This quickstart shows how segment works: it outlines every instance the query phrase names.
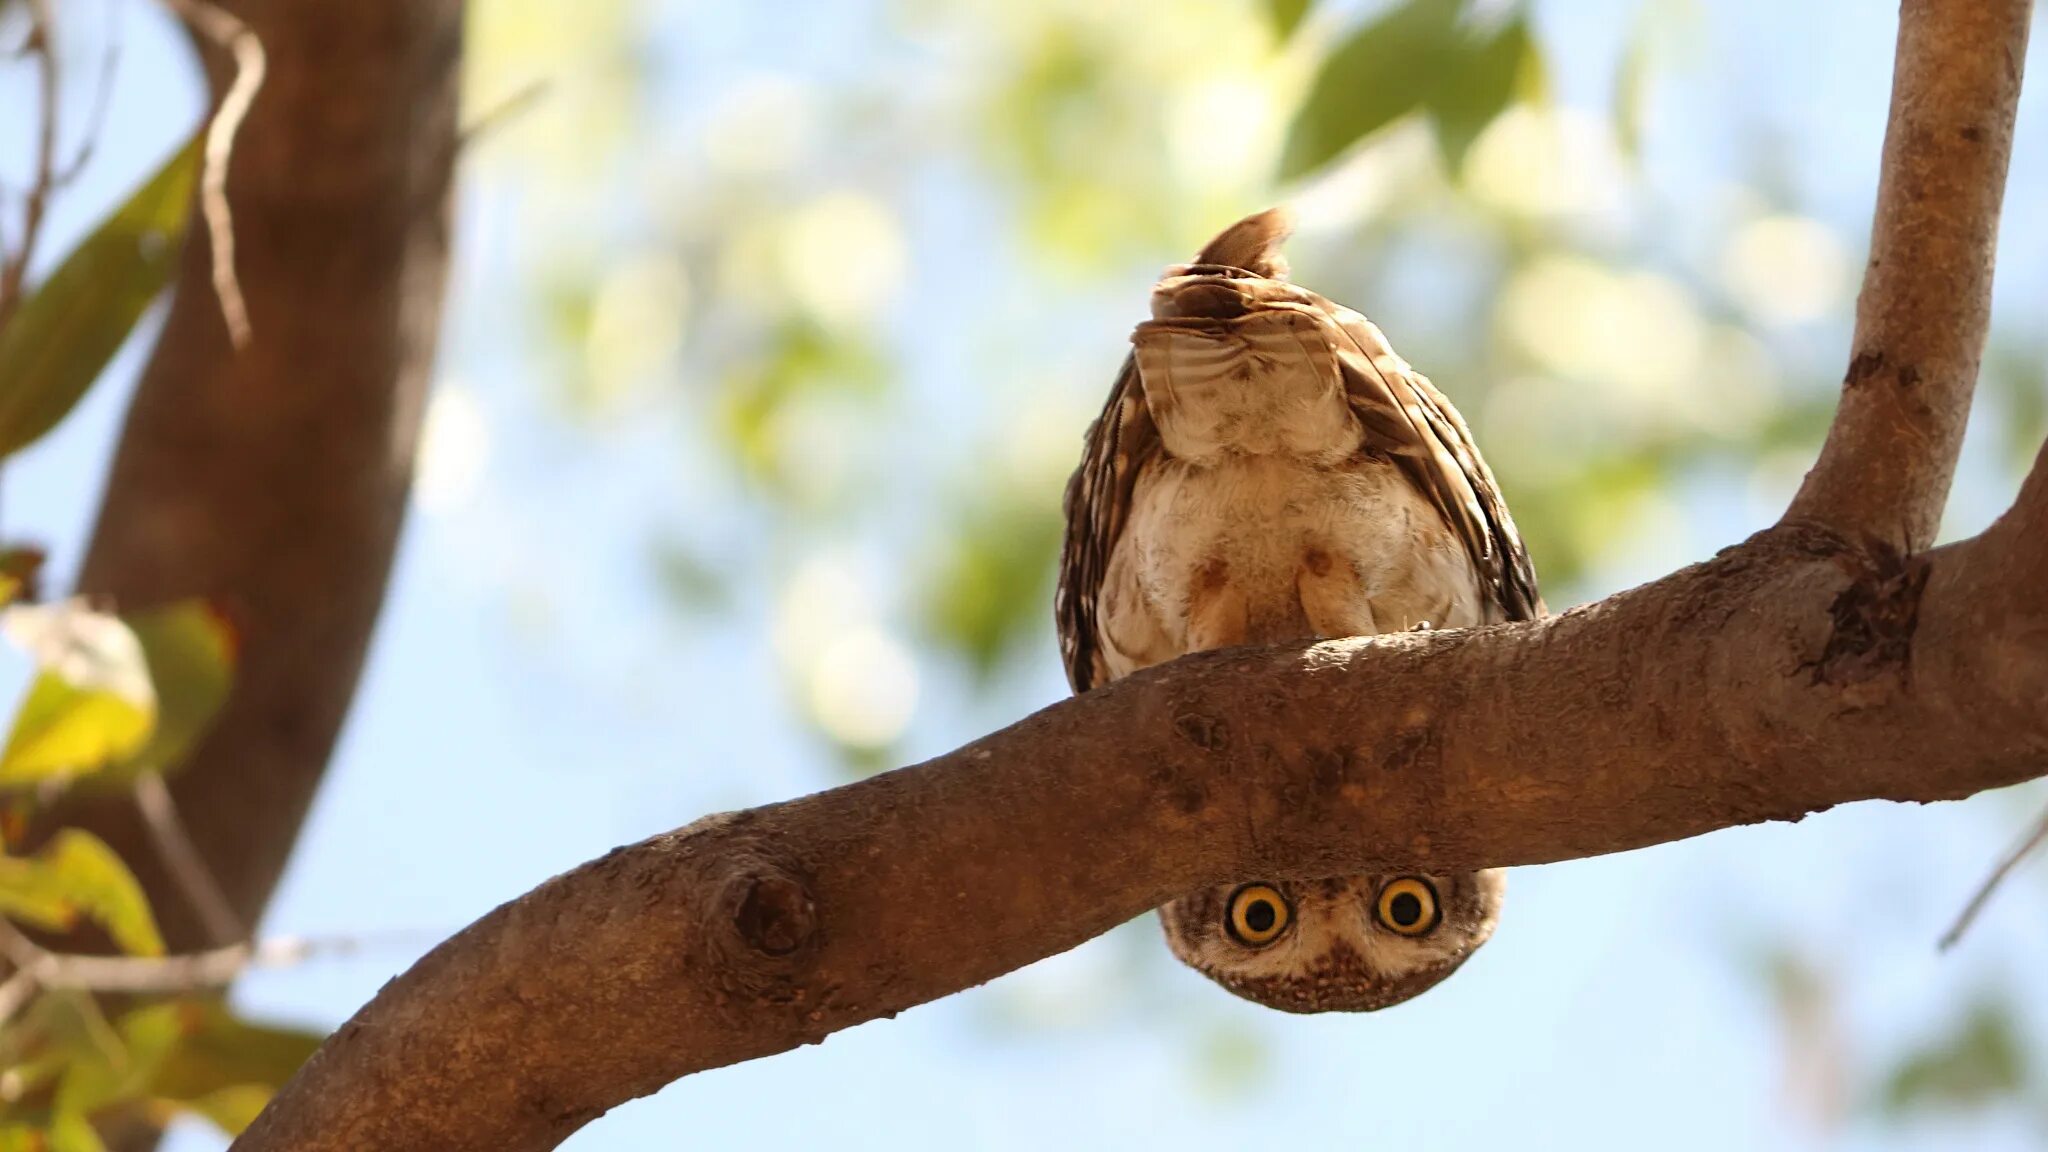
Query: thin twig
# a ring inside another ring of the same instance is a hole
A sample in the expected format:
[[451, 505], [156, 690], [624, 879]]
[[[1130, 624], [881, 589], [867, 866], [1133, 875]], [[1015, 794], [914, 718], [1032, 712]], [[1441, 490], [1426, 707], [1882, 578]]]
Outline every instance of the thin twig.
[[56, 173], [55, 156], [58, 126], [59, 68], [54, 41], [54, 23], [47, 0], [26, 0], [31, 24], [29, 37], [24, 50], [34, 57], [38, 73], [42, 116], [37, 144], [35, 176], [25, 195], [22, 238], [17, 248], [0, 259], [0, 330], [4, 330], [21, 303], [22, 288], [35, 248]]
[[2001, 861], [1982, 883], [1963, 909], [1955, 922], [1938, 942], [1938, 949], [1945, 952], [1958, 943], [2003, 881], [2021, 862], [2048, 841], [2048, 808], [2044, 808], [2032, 829]]
[[134, 797], [156, 852], [218, 946], [250, 937], [220, 884], [199, 853], [160, 774], [147, 772], [135, 781]]
[[473, 146], [481, 137], [499, 129], [509, 120], [527, 111], [547, 92], [552, 83], [547, 79], [542, 78], [531, 81], [463, 126], [456, 135], [455, 148], [459, 154]]
[[113, 1], [108, 0], [106, 26], [106, 44], [92, 108], [87, 120], [87, 127], [78, 144], [78, 151], [54, 178], [54, 186], [61, 188], [73, 182], [90, 161], [103, 130], [111, 98], [113, 80], [118, 71], [122, 42], [114, 29], [118, 27], [112, 13]]
[[315, 957], [349, 954], [360, 946], [356, 940], [285, 937], [163, 957], [114, 957], [50, 952], [34, 942], [12, 924], [0, 918], [0, 952], [41, 988], [130, 993], [165, 994], [226, 986], [248, 969], [296, 965]]
[[214, 287], [233, 346], [238, 350], [246, 348], [254, 335], [236, 270], [233, 220], [225, 186], [235, 136], [264, 81], [268, 62], [259, 38], [240, 18], [205, 0], [162, 0], [165, 4], [197, 31], [230, 53], [235, 65], [235, 75], [209, 125], [206, 136], [200, 190], [201, 208], [209, 230]]

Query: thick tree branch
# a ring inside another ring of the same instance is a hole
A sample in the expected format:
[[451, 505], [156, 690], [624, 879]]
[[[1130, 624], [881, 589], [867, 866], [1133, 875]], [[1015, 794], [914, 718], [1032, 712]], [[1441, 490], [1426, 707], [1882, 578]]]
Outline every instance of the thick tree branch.
[[[1985, 657], [1980, 627], [2039, 631], [2048, 605], [2008, 593], [2004, 555], [1978, 541], [1907, 561], [1808, 529], [1781, 529], [1645, 588], [1537, 624], [1196, 655], [1053, 707], [946, 757], [789, 803], [710, 819], [592, 862], [491, 913], [394, 981], [334, 1037], [236, 1147], [244, 1149], [548, 1149], [603, 1110], [692, 1072], [770, 1054], [980, 983], [1077, 944], [1181, 892], [1250, 875], [1324, 875], [1409, 866], [1438, 871], [1542, 862], [1612, 852], [1867, 798], [1942, 800], [2029, 778], [2048, 766], [2047, 647], [2018, 668]], [[1976, 605], [1991, 598], [2023, 610], [2019, 619], [1982, 619]]]
[[1841, 403], [1822, 452], [1787, 515], [1887, 541], [1905, 552], [1925, 548], [1935, 539], [1957, 460], [1988, 328], [1995, 244], [2032, 9], [2032, 0], [1909, 0], [1901, 6], [1893, 91], [1869, 255]]
[[1557, 618], [1492, 628], [1197, 654], [1069, 700], [937, 760], [787, 803], [708, 819], [591, 862], [488, 914], [391, 983], [334, 1036], [235, 1145], [244, 1152], [390, 1147], [507, 1152], [550, 1148], [604, 1110], [692, 1072], [771, 1054], [957, 991], [1077, 944], [1180, 893], [1239, 878], [1528, 864], [1624, 850], [1867, 798], [1944, 800], [2031, 778], [2048, 767], [2048, 601], [2040, 595], [2043, 477], [2033, 478], [2013, 512], [1982, 537], [1924, 554], [1950, 474], [1982, 337], [1992, 238], [2026, 28], [2024, 6], [2005, 0], [1909, 1], [1872, 263], [1861, 304], [1856, 363], [1826, 453], [1783, 524], [1701, 565]]
[[[278, 879], [345, 715], [381, 604], [410, 483], [413, 446], [432, 363], [447, 253], [446, 210], [455, 135], [459, 0], [219, 0], [265, 44], [270, 75], [235, 141], [226, 194], [234, 205], [240, 272], [256, 342], [237, 352], [223, 321], [209, 245], [188, 244], [167, 326], [133, 400], [79, 586], [130, 609], [201, 594], [215, 599], [239, 632], [239, 669], [231, 701], [190, 764], [167, 783], [192, 839], [242, 925], [255, 925]], [[137, 869], [172, 948], [188, 952], [218, 943], [133, 805], [78, 802], [51, 814], [49, 825], [78, 824], [99, 832]], [[224, 53], [210, 50], [207, 62], [216, 93], [248, 74]]]

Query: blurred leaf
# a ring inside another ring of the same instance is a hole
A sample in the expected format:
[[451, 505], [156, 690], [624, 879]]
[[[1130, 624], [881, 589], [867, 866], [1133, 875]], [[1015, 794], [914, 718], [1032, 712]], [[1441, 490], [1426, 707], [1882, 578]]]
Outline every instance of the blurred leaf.
[[2002, 452], [2006, 462], [2023, 474], [2042, 448], [2044, 433], [2048, 433], [2048, 348], [2012, 342], [1997, 342], [1987, 349], [1984, 366], [1985, 381], [2004, 409], [2004, 419], [1997, 423]]
[[65, 1056], [63, 1081], [54, 1101], [55, 1116], [93, 1116], [113, 1107], [140, 1106], [160, 1125], [182, 1111], [202, 1115], [231, 1135], [238, 1134], [323, 1041], [319, 1034], [246, 1023], [216, 1001], [192, 999], [154, 1004], [128, 1012], [113, 1027], [100, 1022], [97, 1036], [87, 1039], [74, 1028], [49, 1034], [48, 1045]]
[[111, 691], [77, 687], [54, 673], [39, 673], [19, 711], [4, 751], [0, 753], [0, 787], [91, 773], [142, 748], [152, 727], [149, 711]]
[[716, 428], [728, 450], [752, 479], [786, 499], [800, 494], [796, 470], [804, 467], [804, 461], [791, 458], [787, 437], [790, 416], [802, 402], [822, 396], [880, 397], [887, 381], [880, 358], [865, 344], [836, 337], [813, 323], [790, 321], [778, 326], [761, 354], [735, 368], [724, 382]]
[[1445, 52], [1436, 82], [1425, 97], [1447, 171], [1457, 174], [1470, 147], [1483, 130], [1519, 96], [1533, 98], [1541, 96], [1545, 81], [1543, 60], [1525, 15], [1517, 13], [1490, 35]]
[[118, 765], [118, 771], [95, 778], [94, 782], [128, 782], [141, 773], [170, 771], [181, 765], [228, 699], [233, 680], [236, 641], [229, 623], [204, 600], [192, 599], [123, 616], [142, 648], [157, 701], [154, 731], [135, 754]]
[[103, 1152], [104, 1146], [89, 1124], [81, 1117], [74, 1115], [58, 1116], [50, 1126], [34, 1125], [11, 1125], [0, 1127], [0, 1152]]
[[1293, 35], [1312, 7], [1311, 0], [1266, 0], [1266, 12], [1277, 41], [1284, 43]]
[[0, 627], [42, 666], [17, 713], [0, 761], [0, 786], [23, 784], [93, 772], [140, 749], [154, 724], [156, 707], [142, 646], [130, 627], [118, 618], [92, 610], [76, 600], [59, 604], [10, 607], [0, 617]]
[[176, 1016], [163, 1010], [168, 1006], [157, 1006], [128, 1013], [113, 1027], [118, 1041], [107, 1058], [78, 1058], [67, 1068], [56, 1095], [55, 1108], [59, 1115], [90, 1116], [113, 1105], [140, 1101], [159, 1064], [179, 1040]]
[[70, 254], [24, 303], [0, 336], [0, 456], [10, 455], [48, 432], [75, 406], [125, 340], [142, 313], [167, 285], [182, 239], [200, 148], [196, 139], [173, 157]]
[[182, 1103], [183, 1108], [204, 1117], [229, 1136], [238, 1136], [267, 1105], [276, 1092], [274, 1088], [251, 1083], [226, 1087]]
[[1439, 80], [1448, 55], [1455, 46], [1459, 0], [1409, 0], [1355, 30], [1323, 62], [1289, 130], [1281, 164], [1281, 179], [1294, 179], [1324, 165], [1355, 143], [1421, 106]]
[[731, 603], [731, 590], [724, 574], [683, 541], [668, 533], [656, 537], [651, 546], [657, 579], [669, 602], [686, 613], [701, 614], [723, 609]]
[[7, 1071], [19, 1093], [4, 1103], [7, 1121], [46, 1131], [62, 1131], [65, 1118], [82, 1123], [79, 1113], [56, 1105], [48, 1086], [76, 1075], [105, 1077], [128, 1058], [121, 1037], [105, 1018], [92, 995], [79, 989], [61, 988], [43, 991], [9, 1027], [0, 1031], [0, 1047], [6, 1048], [10, 1065]]
[[[181, 1040], [159, 1065], [149, 1091], [156, 1097], [197, 1107], [198, 1102], [231, 1090], [255, 1088], [267, 1093], [283, 1085], [324, 1042], [326, 1033], [247, 1022], [216, 1001], [193, 999], [166, 1006], [175, 1009]], [[218, 1101], [208, 1107], [224, 1107], [233, 1101]]]
[[1022, 638], [1036, 634], [1050, 624], [1048, 607], [1054, 564], [1064, 524], [1055, 494], [1036, 500], [1029, 493], [1005, 490], [976, 497], [957, 515], [939, 561], [925, 579], [921, 603], [926, 631], [969, 661], [978, 677], [986, 680], [1015, 649]]
[[106, 1152], [105, 1146], [87, 1120], [78, 1114], [59, 1113], [48, 1131], [48, 1152]]
[[143, 891], [131, 872], [109, 846], [92, 834], [76, 828], [58, 832], [44, 848], [32, 857], [0, 855], [0, 913], [49, 930], [69, 930], [82, 916], [102, 926], [119, 946], [130, 955], [159, 956], [165, 950]]
[[1886, 1078], [1881, 1103], [1882, 1111], [1894, 1115], [1918, 1111], [1976, 1108], [2017, 1094], [2025, 1085], [2029, 1059], [2015, 1025], [2011, 1007], [1993, 1000], [1979, 1000], [1952, 1033], [1907, 1056]]
[[1206, 1030], [1196, 1049], [1194, 1070], [1203, 1099], [1223, 1097], [1243, 1098], [1253, 1093], [1270, 1073], [1271, 1057], [1266, 1043], [1258, 1032], [1231, 1025], [1217, 1025]]
[[1325, 60], [1290, 128], [1282, 163], [1282, 179], [1299, 177], [1333, 160], [1357, 142], [1419, 108], [1429, 112], [1446, 166], [1455, 173], [1474, 139], [1517, 98], [1541, 98], [1545, 83], [1543, 60], [1526, 15], [1518, 12], [1492, 27], [1464, 27], [1459, 22], [1460, 0], [1410, 0], [1358, 29]]
[[45, 664], [20, 709], [5, 752], [0, 754], [0, 786], [92, 773], [95, 785], [127, 785], [140, 773], [169, 771], [182, 761], [225, 703], [231, 686], [235, 640], [230, 626], [205, 601], [194, 599], [117, 618], [79, 608], [76, 602], [21, 610], [8, 616], [9, 631]]

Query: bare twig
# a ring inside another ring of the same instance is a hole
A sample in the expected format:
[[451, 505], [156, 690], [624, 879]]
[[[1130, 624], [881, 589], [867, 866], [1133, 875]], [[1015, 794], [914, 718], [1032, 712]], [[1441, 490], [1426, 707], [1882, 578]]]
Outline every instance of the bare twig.
[[217, 945], [248, 938], [249, 934], [193, 842], [161, 775], [148, 772], [135, 781], [134, 798], [159, 856]]
[[243, 20], [206, 0], [162, 0], [169, 7], [203, 35], [230, 53], [235, 65], [235, 75], [208, 126], [200, 190], [202, 212], [207, 223], [212, 252], [214, 288], [233, 346], [245, 349], [254, 335], [236, 269], [233, 217], [226, 190], [228, 170], [236, 134], [264, 81], [268, 60], [259, 39]]
[[545, 95], [551, 86], [551, 82], [544, 78], [531, 81], [476, 117], [460, 129], [455, 140], [455, 148], [458, 153], [465, 151], [483, 137], [501, 128], [506, 122], [526, 112]]
[[[118, 72], [121, 42], [115, 30], [116, 25], [111, 15], [107, 21], [107, 39], [95, 92], [94, 102], [87, 120], [87, 127], [78, 144], [78, 150], [54, 180], [54, 186], [63, 187], [74, 181], [90, 161], [102, 132], [110, 103], [114, 77]], [[109, 0], [107, 7], [111, 13], [114, 0]]]
[[1939, 940], [1938, 949], [1945, 952], [1958, 943], [2007, 876], [2026, 858], [2048, 841], [2048, 807], [2044, 809], [2032, 829], [1999, 863], [1980, 885], [1950, 928]]
[[36, 149], [35, 174], [24, 198], [22, 236], [16, 248], [0, 257], [0, 330], [4, 330], [20, 306], [25, 278], [32, 258], [57, 174], [55, 156], [58, 127], [60, 79], [49, 0], [26, 0], [31, 24], [25, 49], [36, 61], [42, 115]]
[[0, 919], [0, 952], [16, 967], [16, 976], [28, 975], [39, 988], [72, 989], [101, 993], [172, 994], [226, 986], [247, 969], [296, 965], [318, 956], [345, 955], [358, 949], [353, 939], [329, 940], [289, 937], [232, 945], [200, 952], [157, 957], [118, 957], [51, 952], [41, 947], [4, 919]]

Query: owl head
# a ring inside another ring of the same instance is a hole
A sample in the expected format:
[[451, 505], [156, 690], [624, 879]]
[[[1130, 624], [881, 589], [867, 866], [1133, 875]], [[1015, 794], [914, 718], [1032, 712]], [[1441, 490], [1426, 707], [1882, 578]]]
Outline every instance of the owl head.
[[1300, 1013], [1377, 1010], [1410, 999], [1446, 978], [1492, 935], [1504, 893], [1504, 873], [1491, 870], [1450, 876], [1416, 874], [1351, 876], [1309, 881], [1252, 882], [1210, 889], [1166, 904], [1159, 912], [1171, 950], [1184, 962], [1237, 995], [1271, 1008]]

